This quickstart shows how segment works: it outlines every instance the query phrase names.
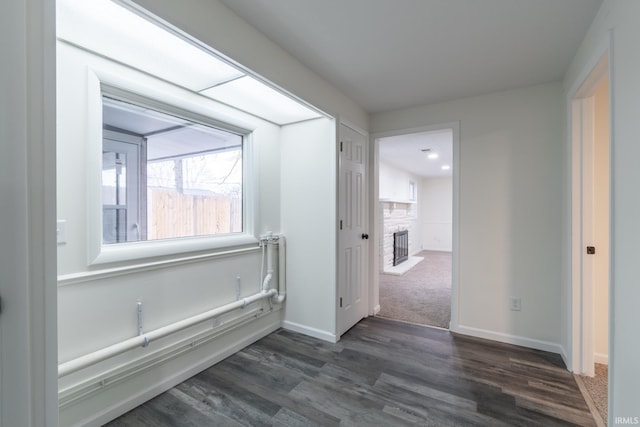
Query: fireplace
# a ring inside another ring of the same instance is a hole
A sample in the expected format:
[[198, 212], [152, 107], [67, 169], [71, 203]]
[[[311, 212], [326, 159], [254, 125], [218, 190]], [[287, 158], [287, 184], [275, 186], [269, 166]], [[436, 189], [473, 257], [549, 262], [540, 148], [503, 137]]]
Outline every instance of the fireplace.
[[408, 236], [408, 230], [404, 230], [393, 233], [393, 237], [394, 241], [393, 246], [393, 265], [395, 266], [407, 260], [408, 258], [408, 249], [409, 245]]

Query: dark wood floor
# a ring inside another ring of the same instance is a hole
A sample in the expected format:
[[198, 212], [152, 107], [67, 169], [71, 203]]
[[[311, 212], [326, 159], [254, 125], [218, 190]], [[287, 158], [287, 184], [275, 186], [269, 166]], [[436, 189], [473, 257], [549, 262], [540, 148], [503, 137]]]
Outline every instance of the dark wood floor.
[[336, 345], [284, 330], [279, 330], [112, 422], [108, 426], [247, 426], [270, 425], [284, 426], [337, 425], [376, 426], [416, 425], [441, 426], [559, 426], [569, 425], [596, 426], [575, 382], [558, 355], [477, 339], [453, 335], [446, 331], [376, 318], [368, 318], [356, 325]]

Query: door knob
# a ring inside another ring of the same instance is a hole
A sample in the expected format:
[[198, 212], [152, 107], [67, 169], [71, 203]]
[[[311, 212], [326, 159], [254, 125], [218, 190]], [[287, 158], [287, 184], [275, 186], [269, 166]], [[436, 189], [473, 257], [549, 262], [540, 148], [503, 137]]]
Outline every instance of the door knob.
[[370, 235], [363, 233], [361, 237], [363, 238], [361, 239], [367, 239], [370, 237], [368, 236]]

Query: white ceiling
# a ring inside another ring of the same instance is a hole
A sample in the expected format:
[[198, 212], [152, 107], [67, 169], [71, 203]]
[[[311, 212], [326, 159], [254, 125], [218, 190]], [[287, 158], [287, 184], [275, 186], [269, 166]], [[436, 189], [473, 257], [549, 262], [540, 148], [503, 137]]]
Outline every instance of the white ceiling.
[[[498, 91], [561, 80], [600, 5], [602, 0], [256, 0], [220, 0], [237, 14], [371, 113], [380, 112], [456, 99]], [[380, 145], [380, 160], [421, 176], [441, 176], [447, 173], [433, 167], [435, 162], [424, 162], [418, 150], [423, 146], [437, 145], [444, 149], [442, 133], [412, 135], [390, 138]]]
[[[441, 130], [389, 137], [379, 139], [379, 150], [380, 160], [394, 167], [421, 177], [443, 177], [452, 175], [452, 169], [446, 170], [441, 169], [443, 165], [452, 166], [453, 162], [452, 148], [453, 144], [453, 134], [451, 129]], [[439, 156], [435, 159], [427, 158], [428, 153], [434, 153]], [[422, 150], [429, 150], [428, 152]]]
[[560, 80], [603, 0], [303, 0], [220, 0], [268, 37], [370, 112], [379, 112], [455, 99]]

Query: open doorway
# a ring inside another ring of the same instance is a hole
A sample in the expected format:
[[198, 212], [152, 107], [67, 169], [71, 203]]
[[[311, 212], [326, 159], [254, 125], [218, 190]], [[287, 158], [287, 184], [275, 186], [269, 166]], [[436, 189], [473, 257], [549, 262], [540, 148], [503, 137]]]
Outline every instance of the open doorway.
[[608, 371], [610, 260], [609, 246], [611, 225], [610, 218], [610, 145], [610, 88], [608, 56], [605, 52], [571, 98], [572, 120], [572, 260], [574, 370], [579, 376], [578, 381], [584, 388], [585, 396], [599, 425], [606, 424], [608, 408]]
[[445, 128], [379, 138], [378, 177], [378, 205], [380, 221], [379, 290], [380, 311], [378, 315], [386, 318], [448, 329], [451, 319], [453, 224], [453, 129]]

